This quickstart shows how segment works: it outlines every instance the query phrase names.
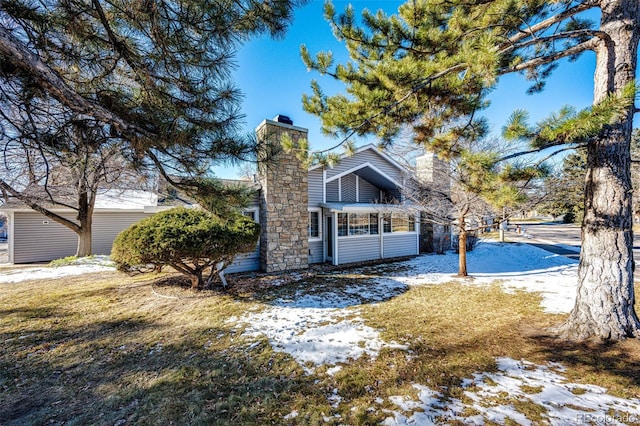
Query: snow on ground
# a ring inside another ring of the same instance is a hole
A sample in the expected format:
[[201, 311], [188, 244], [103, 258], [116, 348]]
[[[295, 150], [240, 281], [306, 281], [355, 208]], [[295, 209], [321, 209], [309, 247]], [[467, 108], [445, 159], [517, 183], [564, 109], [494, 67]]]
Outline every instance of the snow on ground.
[[395, 343], [382, 342], [378, 331], [366, 325], [358, 315], [357, 305], [364, 301], [375, 302], [386, 299], [407, 289], [405, 285], [391, 280], [383, 280], [381, 285], [359, 285], [353, 286], [339, 293], [325, 292], [320, 295], [304, 295], [300, 292], [292, 299], [278, 299], [268, 308], [261, 312], [251, 314], [241, 319], [248, 324], [245, 335], [254, 337], [265, 335], [269, 340], [274, 350], [288, 353], [301, 364], [307, 373], [312, 373], [317, 366], [324, 365], [335, 366], [326, 372], [334, 374], [341, 369], [337, 364], [361, 357], [365, 353], [374, 358], [382, 347], [403, 347]]
[[114, 263], [110, 261], [108, 256], [92, 256], [87, 258], [81, 258], [73, 261], [72, 264], [56, 267], [51, 267], [47, 266], [0, 270], [0, 283], [16, 283], [29, 280], [50, 279], [63, 278], [61, 277], [70, 276], [106, 271], [111, 271], [115, 270]]
[[[515, 288], [529, 291], [540, 292], [543, 298], [542, 306], [549, 313], [568, 313], [574, 305], [577, 285], [577, 261], [550, 253], [542, 249], [525, 244], [503, 244], [491, 241], [484, 241], [467, 255], [467, 268], [474, 281], [466, 281], [475, 284], [483, 284], [499, 281], [507, 288]], [[411, 268], [411, 274], [394, 278], [409, 285], [437, 284], [456, 280], [453, 276], [457, 273], [458, 255], [451, 252], [444, 255], [421, 256], [406, 262]]]
[[[254, 337], [265, 335], [275, 350], [290, 353], [310, 374], [319, 365], [335, 366], [366, 354], [374, 358], [381, 348], [387, 346], [397, 346], [396, 342], [386, 343], [381, 340], [378, 331], [367, 326], [358, 315], [357, 304], [381, 301], [405, 291], [407, 286], [438, 284], [455, 280], [453, 276], [457, 271], [457, 254], [449, 253], [444, 255], [421, 256], [395, 266], [408, 266], [408, 272], [389, 277], [375, 278], [336, 292], [326, 291], [319, 295], [309, 295], [301, 291], [289, 300], [277, 300], [261, 312], [248, 315], [242, 319], [248, 324], [245, 335]], [[575, 297], [577, 262], [525, 244], [502, 244], [495, 242], [485, 242], [468, 254], [468, 269], [474, 277], [473, 284], [483, 284], [499, 281], [508, 289], [513, 288], [541, 292], [545, 309], [550, 312], [568, 312], [573, 305]], [[328, 371], [335, 372], [339, 365]], [[364, 272], [367, 268], [357, 270]]]
[[[385, 411], [391, 414], [383, 423], [388, 426], [399, 425], [431, 425], [459, 421], [465, 424], [483, 425], [487, 421], [505, 425], [507, 419], [520, 425], [528, 426], [535, 423], [516, 410], [512, 402], [525, 403], [532, 403], [544, 409], [540, 416], [551, 425], [577, 425], [581, 424], [620, 425], [640, 423], [640, 400], [618, 398], [606, 394], [606, 389], [597, 386], [571, 383], [561, 374], [563, 370], [559, 364], [537, 365], [524, 361], [518, 361], [508, 358], [499, 358], [497, 362], [499, 371], [495, 373], [474, 373], [474, 378], [465, 380], [467, 403], [455, 398], [445, 400], [444, 395], [419, 384], [413, 384], [418, 393], [418, 400], [393, 395], [389, 399], [398, 409]], [[462, 416], [465, 411], [478, 413], [468, 416]]]

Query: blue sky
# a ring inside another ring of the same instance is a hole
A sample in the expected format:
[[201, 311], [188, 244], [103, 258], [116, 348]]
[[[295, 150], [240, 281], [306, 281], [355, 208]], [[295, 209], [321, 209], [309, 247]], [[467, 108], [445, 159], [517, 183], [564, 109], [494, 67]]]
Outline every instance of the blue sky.
[[[321, 134], [319, 118], [303, 111], [301, 100], [303, 93], [310, 93], [310, 82], [314, 79], [318, 80], [325, 93], [331, 94], [343, 91], [342, 87], [329, 78], [307, 70], [300, 58], [300, 45], [305, 44], [311, 53], [330, 50], [334, 53], [337, 61], [344, 62], [348, 59], [345, 47], [336, 41], [323, 14], [324, 0], [314, 0], [296, 11], [294, 22], [283, 39], [279, 40], [262, 37], [252, 40], [239, 49], [237, 57], [237, 67], [234, 72], [234, 79], [244, 95], [242, 107], [246, 132], [251, 132], [265, 118], [271, 119], [280, 114], [290, 116], [295, 125], [309, 129], [309, 141], [312, 149], [322, 149], [332, 146], [337, 142]], [[491, 106], [483, 112], [491, 124], [495, 134], [499, 134], [501, 128], [514, 110], [522, 108], [529, 111], [532, 123], [568, 104], [581, 108], [591, 105], [593, 94], [593, 74], [595, 66], [595, 56], [589, 51], [576, 62], [563, 61], [548, 81], [546, 89], [540, 94], [526, 95], [528, 84], [522, 75], [508, 75], [501, 78], [497, 88], [490, 94]], [[382, 8], [388, 13], [394, 13], [403, 2], [397, 1], [333, 0], [337, 11], [342, 11], [351, 3], [358, 12], [365, 8], [375, 11]], [[232, 167], [217, 167], [214, 172], [220, 178], [238, 178], [237, 169]], [[368, 141], [355, 139], [357, 146], [362, 145]]]

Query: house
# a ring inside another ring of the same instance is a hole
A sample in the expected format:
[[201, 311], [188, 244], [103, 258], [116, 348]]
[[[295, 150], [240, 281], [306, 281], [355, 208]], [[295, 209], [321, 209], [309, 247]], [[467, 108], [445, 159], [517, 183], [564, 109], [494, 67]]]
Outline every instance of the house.
[[[405, 256], [417, 255], [421, 251], [420, 220], [419, 210], [403, 198], [403, 189], [407, 180], [413, 178], [412, 173], [392, 158], [371, 144], [360, 148], [351, 156], [343, 156], [337, 166], [327, 167], [320, 164], [305, 168], [294, 153], [280, 151], [272, 162], [260, 169], [258, 175], [259, 188], [257, 201], [244, 212], [260, 222], [262, 229], [259, 246], [253, 253], [238, 256], [227, 272], [258, 270], [273, 272], [306, 268], [309, 264], [329, 262], [336, 265]], [[293, 125], [291, 121], [278, 116], [273, 120], [264, 120], [256, 130], [260, 141], [279, 141], [285, 132], [291, 139], [306, 139], [308, 130]], [[422, 179], [433, 177], [433, 156], [419, 159], [418, 164], [426, 166], [421, 172]], [[426, 225], [432, 242], [434, 232], [445, 232]]]
[[[273, 161], [262, 164], [255, 182], [236, 181], [256, 188], [253, 203], [242, 212], [261, 223], [261, 234], [258, 246], [252, 253], [238, 255], [225, 272], [242, 272], [258, 270], [275, 272], [306, 268], [311, 264], [327, 262], [336, 265], [405, 256], [418, 255], [427, 235], [430, 242], [439, 231], [426, 224], [421, 228], [419, 211], [404, 199], [403, 190], [412, 173], [392, 158], [371, 144], [360, 148], [352, 156], [344, 156], [333, 168], [317, 164], [307, 168], [296, 156], [281, 149], [275, 149]], [[9, 203], [1, 207], [9, 216], [9, 263], [22, 263], [45, 261], [72, 255], [76, 252], [77, 236], [67, 228], [19, 203]], [[98, 195], [93, 218], [93, 250], [95, 254], [109, 254], [113, 240], [120, 231], [148, 215], [169, 207], [159, 204], [157, 195], [142, 191], [108, 191]], [[259, 140], [279, 148], [282, 136], [286, 134], [294, 140], [307, 138], [307, 130], [296, 126], [282, 115], [273, 120], [264, 120], [256, 130]], [[434, 161], [432, 155], [420, 159], [422, 179], [433, 179]], [[74, 217], [71, 210], [57, 209], [57, 213]]]
[[[55, 221], [33, 210], [21, 202], [14, 200], [10, 200], [0, 207], [8, 217], [8, 261], [15, 264], [41, 262], [74, 255], [77, 248], [77, 234]], [[159, 210], [157, 195], [150, 192], [138, 190], [105, 190], [97, 194], [92, 227], [92, 248], [94, 254], [110, 254], [113, 241], [119, 232], [140, 220]], [[67, 208], [51, 206], [49, 209], [73, 221], [76, 212]]]

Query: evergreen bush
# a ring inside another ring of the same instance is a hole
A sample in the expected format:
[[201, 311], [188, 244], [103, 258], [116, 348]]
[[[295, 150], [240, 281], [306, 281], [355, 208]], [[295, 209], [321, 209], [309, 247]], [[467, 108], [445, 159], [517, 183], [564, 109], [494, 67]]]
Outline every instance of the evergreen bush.
[[179, 207], [155, 214], [136, 223], [123, 231], [116, 237], [112, 249], [111, 257], [119, 270], [127, 272], [139, 272], [152, 269], [158, 270], [167, 265], [188, 276], [194, 289], [202, 289], [206, 284], [210, 284], [214, 273], [219, 272], [231, 263], [236, 254], [253, 251], [259, 238], [260, 226], [249, 218], [236, 213], [227, 218], [222, 218], [204, 210]]

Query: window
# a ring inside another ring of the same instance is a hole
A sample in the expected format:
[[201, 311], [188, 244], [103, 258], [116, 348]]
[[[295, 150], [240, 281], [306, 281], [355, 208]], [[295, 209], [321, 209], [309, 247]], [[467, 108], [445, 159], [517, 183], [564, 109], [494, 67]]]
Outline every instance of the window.
[[384, 233], [388, 233], [392, 232], [391, 223], [391, 214], [383, 214], [383, 231]]
[[338, 213], [337, 227], [338, 231], [338, 236], [347, 236], [348, 234], [348, 215], [345, 213]]
[[242, 212], [243, 215], [250, 218], [254, 221], [257, 222], [257, 211], [255, 210], [246, 210]]
[[378, 213], [338, 213], [338, 236], [354, 236], [377, 235], [379, 231], [378, 220]]
[[415, 219], [414, 215], [405, 213], [394, 213], [390, 214], [383, 214], [383, 233], [402, 232], [415, 232]]
[[369, 233], [373, 235], [377, 235], [378, 233], [378, 214], [376, 213], [372, 213], [368, 216], [370, 216], [370, 231]]
[[348, 222], [349, 224], [349, 235], [369, 235], [369, 214], [359, 214], [355, 213], [353, 214], [349, 214]]
[[310, 211], [309, 214], [308, 237], [311, 238], [320, 238], [320, 223], [319, 216], [320, 216], [318, 211]]

